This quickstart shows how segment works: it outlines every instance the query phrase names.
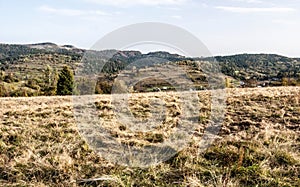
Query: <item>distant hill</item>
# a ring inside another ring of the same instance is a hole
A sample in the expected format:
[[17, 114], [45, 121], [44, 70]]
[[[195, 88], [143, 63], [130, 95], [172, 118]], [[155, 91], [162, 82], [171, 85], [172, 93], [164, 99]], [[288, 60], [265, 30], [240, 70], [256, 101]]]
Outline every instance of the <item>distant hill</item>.
[[20, 45], [12, 44], [14, 45], [4, 44], [0, 44], [0, 62], [10, 61], [11, 62], [23, 57], [24, 56], [32, 55], [37, 54], [54, 54], [52, 53], [63, 54], [73, 56], [82, 56], [85, 51], [86, 50], [76, 48], [72, 46], [69, 45], [59, 46], [55, 44], [51, 43], [41, 43], [37, 44]]
[[[181, 64], [181, 66], [186, 66], [189, 76], [199, 89], [205, 89], [207, 85], [202, 82], [206, 80], [207, 75], [197, 68], [197, 63], [201, 63], [208, 60], [219, 64], [221, 72], [227, 77], [226, 87], [246, 87], [269, 86], [294, 85], [298, 85], [300, 76], [300, 58], [291, 58], [274, 54], [242, 54], [227, 56], [219, 56], [207, 58], [191, 58], [163, 51], [151, 52], [145, 55], [139, 51], [124, 51], [110, 50], [100, 51], [81, 49], [71, 45], [59, 45], [48, 42], [35, 44], [19, 45], [0, 44], [0, 68], [1, 72], [0, 81], [0, 86], [5, 90], [9, 90], [4, 94], [0, 92], [0, 95], [15, 96], [24, 95], [23, 91], [28, 95], [46, 95], [48, 88], [46, 90], [45, 77], [49, 78], [55, 87], [55, 75], [57, 75], [62, 67], [66, 65], [71, 67], [74, 71], [84, 63], [87, 72], [99, 72], [101, 68], [103, 74], [99, 80], [107, 85], [111, 86], [112, 82], [119, 72], [127, 67], [130, 63], [137, 68], [147, 68], [148, 64], [156, 65], [157, 64], [170, 63]], [[23, 93], [16, 93], [12, 94], [13, 89], [15, 93], [20, 91]], [[49, 70], [51, 70], [50, 75], [46, 75]], [[151, 80], [151, 82], [158, 83], [155, 81]], [[88, 63], [85, 62], [88, 58]]]
[[218, 56], [214, 58], [219, 62], [222, 67], [222, 70], [224, 74], [231, 76], [237, 79], [245, 80], [245, 79], [268, 80], [274, 78], [293, 77], [295, 78], [299, 76], [298, 74], [300, 71], [300, 63], [299, 59], [294, 58], [290, 58], [274, 54], [239, 54], [241, 55], [223, 56]]

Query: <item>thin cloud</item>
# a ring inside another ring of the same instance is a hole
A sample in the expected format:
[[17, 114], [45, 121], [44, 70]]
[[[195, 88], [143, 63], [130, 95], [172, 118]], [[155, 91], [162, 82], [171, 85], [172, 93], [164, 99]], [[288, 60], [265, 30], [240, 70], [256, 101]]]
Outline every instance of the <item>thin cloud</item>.
[[38, 10], [43, 12], [53, 14], [65, 16], [106, 16], [111, 15], [107, 13], [99, 10], [89, 10], [83, 11], [85, 10], [69, 9], [61, 9], [50, 7], [45, 5], [38, 8]]
[[299, 23], [299, 22], [291, 20], [281, 19], [276, 19], [272, 20], [272, 23], [280, 24], [289, 25], [298, 25]]
[[171, 18], [178, 19], [178, 20], [182, 19], [182, 16], [180, 15], [175, 15], [171, 16]]
[[293, 12], [297, 10], [293, 8], [277, 7], [266, 8], [248, 7], [239, 7], [223, 6], [219, 6], [214, 8], [229, 12], [238, 13], [282, 13]]
[[181, 5], [187, 2], [187, 0], [86, 0], [84, 1], [95, 3], [106, 5], [121, 7], [135, 6], [137, 5], [148, 6], [152, 6], [169, 5]]
[[232, 0], [236, 2], [248, 3], [259, 4], [264, 2], [260, 0], [259, 0]]

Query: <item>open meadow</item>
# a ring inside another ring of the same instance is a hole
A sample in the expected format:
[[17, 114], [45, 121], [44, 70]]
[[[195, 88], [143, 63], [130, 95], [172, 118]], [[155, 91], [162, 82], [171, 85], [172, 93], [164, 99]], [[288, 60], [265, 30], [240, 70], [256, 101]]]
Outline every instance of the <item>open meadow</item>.
[[[207, 150], [199, 152], [200, 142], [206, 126], [210, 123], [211, 104], [210, 91], [198, 91], [199, 101], [198, 123], [192, 131], [192, 138], [186, 147], [166, 161], [157, 165], [143, 168], [137, 167], [128, 167], [112, 163], [106, 158], [96, 153], [80, 135], [74, 115], [74, 104], [72, 96], [0, 98], [0, 186], [162, 186], [300, 186], [300, 87], [275, 87], [271, 88], [240, 88], [226, 89], [226, 106], [224, 119], [220, 130], [214, 142]], [[130, 109], [136, 118], [145, 119], [151, 117], [151, 102], [147, 102], [151, 97], [159, 98], [165, 101], [167, 108], [163, 123], [153, 131], [138, 133], [133, 132], [118, 123], [114, 116], [114, 107], [110, 100], [110, 95], [96, 95], [93, 103], [97, 109], [97, 115], [104, 121], [102, 125], [122, 144], [133, 146], [147, 146], [162, 143], [168, 137], [168, 133], [176, 128], [177, 118], [182, 112], [179, 98], [170, 92], [136, 93], [129, 100]], [[88, 111], [87, 105], [83, 105], [82, 111]]]

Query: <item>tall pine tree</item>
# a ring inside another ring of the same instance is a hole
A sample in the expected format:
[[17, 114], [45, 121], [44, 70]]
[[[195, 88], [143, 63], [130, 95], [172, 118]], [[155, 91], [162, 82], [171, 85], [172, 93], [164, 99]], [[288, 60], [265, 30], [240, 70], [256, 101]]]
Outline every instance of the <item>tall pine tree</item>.
[[56, 90], [57, 95], [72, 95], [74, 86], [74, 76], [72, 70], [67, 66], [65, 66], [60, 73], [59, 76], [57, 84], [57, 92]]

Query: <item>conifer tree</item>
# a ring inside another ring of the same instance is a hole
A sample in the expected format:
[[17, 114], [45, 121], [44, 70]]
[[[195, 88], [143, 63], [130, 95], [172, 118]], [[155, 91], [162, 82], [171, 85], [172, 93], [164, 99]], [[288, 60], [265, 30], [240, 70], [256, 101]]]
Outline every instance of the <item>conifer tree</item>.
[[57, 95], [72, 95], [74, 86], [74, 76], [72, 70], [67, 66], [65, 66], [60, 73], [59, 76], [57, 83], [57, 92], [56, 90]]

